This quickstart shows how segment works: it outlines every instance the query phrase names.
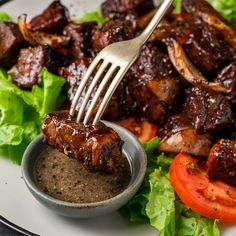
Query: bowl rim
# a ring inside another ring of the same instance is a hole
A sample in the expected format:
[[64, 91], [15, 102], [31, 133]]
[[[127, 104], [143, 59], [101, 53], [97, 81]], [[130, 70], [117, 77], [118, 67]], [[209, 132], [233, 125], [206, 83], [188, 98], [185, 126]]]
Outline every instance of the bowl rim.
[[[101, 201], [97, 202], [85, 203], [76, 203], [64, 201], [53, 197], [46, 193], [37, 186], [35, 182], [31, 177], [28, 166], [30, 162], [29, 159], [32, 152], [37, 146], [37, 144], [43, 142], [43, 133], [39, 134], [28, 146], [25, 151], [22, 159], [21, 170], [23, 178], [28, 188], [36, 194], [40, 196], [43, 200], [48, 202], [54, 205], [59, 205], [64, 207], [75, 208], [93, 208], [107, 205], [111, 202], [120, 202], [120, 200], [125, 198], [125, 197], [130, 195], [130, 189], [136, 188], [136, 193], [142, 183], [146, 172], [147, 164], [147, 156], [142, 144], [140, 142], [132, 133], [125, 128], [121, 126], [111, 122], [105, 121], [101, 121], [106, 125], [114, 129], [118, 134], [121, 132], [125, 134], [139, 150], [140, 154], [139, 156], [140, 168], [137, 175], [133, 176], [134, 171], [131, 171], [131, 177], [130, 182], [127, 186], [122, 192], [115, 196], [111, 198]], [[34, 164], [37, 159], [39, 155], [34, 158]], [[127, 151], [123, 150], [124, 154]], [[32, 171], [34, 170], [32, 167]]]

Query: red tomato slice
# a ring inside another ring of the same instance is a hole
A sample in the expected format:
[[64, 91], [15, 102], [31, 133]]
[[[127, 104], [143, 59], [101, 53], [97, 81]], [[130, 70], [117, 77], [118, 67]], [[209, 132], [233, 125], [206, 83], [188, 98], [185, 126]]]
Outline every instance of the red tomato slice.
[[126, 119], [114, 122], [116, 123], [123, 127], [127, 129], [135, 135], [136, 135], [140, 142], [143, 143], [150, 141], [153, 138], [157, 136], [157, 133], [158, 127], [154, 124], [144, 120], [137, 119], [133, 117], [131, 117]]
[[180, 153], [174, 159], [171, 165], [170, 170], [170, 179], [173, 186], [176, 192], [183, 202], [193, 210], [204, 216], [209, 218], [218, 219], [231, 222], [236, 222], [236, 188], [230, 186], [220, 181], [209, 181], [207, 173], [205, 167], [197, 165], [197, 160], [191, 157], [186, 154]]

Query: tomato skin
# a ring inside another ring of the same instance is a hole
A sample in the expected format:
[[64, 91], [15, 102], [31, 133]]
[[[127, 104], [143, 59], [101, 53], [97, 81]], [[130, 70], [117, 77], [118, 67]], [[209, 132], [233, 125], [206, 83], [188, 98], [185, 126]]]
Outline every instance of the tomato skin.
[[209, 181], [207, 173], [203, 166], [197, 166], [195, 169], [194, 166], [196, 166], [197, 160], [183, 153], [179, 153], [174, 159], [171, 165], [170, 170], [170, 179], [173, 186], [177, 194], [183, 202], [193, 210], [198, 213], [206, 217], [226, 221], [232, 222], [236, 222], [236, 188], [230, 186], [220, 181]]
[[129, 118], [122, 120], [116, 121], [117, 124], [127, 129], [131, 132], [138, 138], [141, 143], [144, 143], [149, 141], [153, 138], [157, 136], [157, 132], [158, 128], [156, 125], [145, 120], [137, 119], [133, 117], [129, 117]]

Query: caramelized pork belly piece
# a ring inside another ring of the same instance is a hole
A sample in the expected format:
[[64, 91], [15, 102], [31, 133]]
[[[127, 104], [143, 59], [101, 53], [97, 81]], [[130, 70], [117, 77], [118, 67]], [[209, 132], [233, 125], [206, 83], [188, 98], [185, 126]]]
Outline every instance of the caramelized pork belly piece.
[[183, 49], [187, 56], [190, 60], [196, 67], [201, 73], [207, 76], [211, 79], [216, 75], [218, 71], [231, 62], [235, 60], [236, 56], [236, 52], [221, 36], [217, 30], [204, 22], [200, 24], [192, 25], [183, 20], [179, 20], [170, 23], [166, 22], [163, 25], [158, 27], [149, 40], [150, 42], [161, 41], [165, 42], [169, 47], [171, 41], [175, 40]]
[[140, 16], [148, 12], [154, 8], [153, 1], [151, 0], [106, 0], [101, 4], [101, 8], [103, 16], [106, 17], [113, 18], [117, 13], [118, 15], [120, 14], [134, 13]]
[[27, 44], [22, 35], [19, 29], [17, 24], [9, 22], [0, 22], [0, 63], [1, 67], [8, 69], [17, 62], [17, 58], [20, 48], [21, 48], [28, 45]]
[[186, 20], [186, 21], [191, 22], [197, 24], [202, 24], [202, 22], [206, 23], [211, 26], [215, 28], [224, 39], [227, 42], [236, 50], [236, 30], [228, 24], [228, 23], [207, 1], [203, 0], [183, 0], [182, 3], [182, 11], [183, 15]]
[[130, 21], [122, 20], [116, 19], [118, 20], [111, 20], [107, 23], [100, 29], [94, 30], [93, 33], [92, 39], [93, 47], [98, 51], [102, 50], [105, 47], [115, 42], [117, 42], [132, 39], [134, 36], [134, 30]]
[[159, 146], [159, 150], [170, 153], [176, 153], [185, 152], [192, 155], [200, 157], [207, 157], [209, 153], [210, 149], [212, 145], [212, 139], [211, 135], [207, 134], [198, 134], [196, 130], [192, 127], [191, 123], [186, 115], [178, 114], [180, 115], [175, 115], [171, 117], [166, 123], [164, 127], [164, 130], [162, 134], [162, 138]]
[[176, 26], [175, 32], [170, 32], [169, 35], [177, 40], [183, 48], [191, 62], [204, 74], [208, 76], [214, 76], [216, 73], [230, 62], [235, 60], [236, 55], [234, 49], [220, 36], [218, 31], [212, 27], [204, 23], [196, 25], [184, 25]]
[[91, 42], [92, 36], [92, 30], [96, 28], [98, 23], [94, 22], [86, 22], [78, 24], [76, 23], [71, 22], [64, 28], [63, 33], [65, 36], [69, 37], [71, 41], [71, 45], [69, 49], [71, 54], [72, 54], [72, 60], [77, 60], [78, 58], [87, 57], [93, 57], [94, 53], [92, 47], [92, 40]]
[[95, 126], [91, 125], [89, 126], [85, 126], [81, 124], [76, 123], [75, 118], [68, 118], [69, 114], [68, 111], [59, 111], [61, 112], [50, 113], [46, 118], [43, 124], [42, 129], [44, 136], [44, 141], [52, 147], [57, 149], [65, 154], [70, 157], [78, 159], [87, 169], [94, 172], [99, 171], [107, 173], [112, 173], [114, 170], [114, 164], [117, 159], [121, 158], [122, 154], [122, 148], [123, 142], [115, 131], [101, 123]]
[[209, 178], [213, 180], [220, 180], [225, 182], [234, 187], [236, 187], [236, 144], [235, 140], [221, 139], [213, 146], [211, 150], [208, 158], [207, 163]]
[[228, 130], [232, 127], [233, 115], [230, 105], [226, 97], [222, 94], [215, 91], [203, 89], [196, 87], [192, 87], [194, 88], [189, 89], [187, 93], [188, 93], [187, 99], [184, 105], [184, 110], [187, 115], [192, 122], [196, 130], [200, 133], [204, 133], [208, 132], [216, 134]]
[[147, 118], [153, 122], [162, 123], [164, 122], [166, 113], [168, 109], [172, 109], [178, 100], [180, 88], [178, 82], [178, 76], [176, 76], [174, 67], [171, 63], [167, 53], [161, 51], [159, 47], [151, 43], [149, 43], [144, 46], [138, 59], [136, 63], [132, 66], [131, 71], [134, 76], [129, 85], [130, 90], [131, 94], [135, 99], [137, 104], [137, 108], [140, 115]]
[[192, 32], [188, 36], [188, 41], [182, 46], [190, 59], [203, 74], [210, 75], [217, 73], [218, 70], [221, 69], [231, 61], [234, 60], [236, 55], [232, 48], [220, 37], [218, 32], [213, 28], [204, 24], [202, 24], [195, 28], [194, 28]]
[[228, 65], [219, 73], [215, 79], [215, 82], [220, 82], [222, 83], [230, 89], [230, 94], [227, 96], [228, 98], [235, 107], [236, 103], [236, 60]]
[[[70, 101], [72, 101], [77, 90], [80, 82], [81, 80], [84, 76], [92, 60], [91, 58], [83, 58], [79, 59], [74, 62], [67, 67], [63, 67], [59, 69], [59, 75], [63, 77], [67, 80], [66, 87], [67, 92], [67, 96]], [[82, 98], [86, 95], [84, 94], [83, 93]]]
[[202, 13], [207, 13], [211, 15], [214, 15], [223, 21], [225, 21], [223, 17], [206, 1], [204, 0], [182, 0], [181, 3], [181, 7], [182, 13], [184, 17], [186, 20], [187, 21], [194, 23], [199, 23], [202, 21], [201, 14]]
[[149, 81], [157, 77], [160, 78], [175, 76], [175, 70], [166, 51], [165, 50], [165, 45], [162, 44], [148, 43], [143, 46], [143, 47], [139, 56], [139, 57], [133, 66], [132, 65], [131, 71], [138, 77], [145, 81]]
[[[135, 104], [134, 100], [130, 93], [129, 86], [128, 88], [127, 84], [129, 80], [129, 75], [125, 75], [127, 76], [122, 80], [113, 96], [112, 97], [104, 113], [103, 118], [111, 120], [118, 119], [122, 117], [130, 114], [134, 110]], [[70, 102], [72, 102], [79, 85], [89, 66], [92, 60], [93, 59], [87, 58], [81, 58], [71, 64], [67, 67], [63, 67], [59, 69], [59, 74], [67, 80], [66, 88], [67, 92], [67, 97]], [[82, 102], [86, 94], [87, 89], [91, 81], [90, 80], [82, 94], [77, 106], [75, 110], [79, 110]], [[102, 100], [102, 95], [98, 102], [94, 110], [92, 116], [95, 116], [96, 112], [97, 111]], [[100, 83], [98, 83], [94, 90], [94, 91], [91, 97], [92, 98], [98, 87]]]
[[170, 109], [168, 110], [173, 110], [177, 105], [178, 100], [179, 102], [180, 90], [180, 86], [178, 83], [178, 79], [166, 77], [167, 78], [156, 79], [152, 80], [147, 83], [147, 87], [155, 96], [159, 101], [164, 103], [166, 108]]
[[33, 18], [30, 23], [30, 29], [33, 31], [40, 31], [54, 33], [61, 33], [66, 24], [68, 23], [69, 13], [68, 9], [64, 6], [62, 5], [60, 1], [54, 1], [39, 15]]
[[182, 47], [176, 40], [172, 38], [168, 38], [166, 41], [169, 56], [170, 56], [171, 61], [176, 69], [182, 77], [181, 78], [195, 86], [200, 86], [200, 87], [227, 94], [230, 94], [231, 91], [228, 86], [227, 87], [224, 83], [218, 82], [214, 82], [208, 81], [206, 77], [197, 69], [189, 59]]
[[36, 47], [30, 47], [26, 49], [21, 49], [17, 64], [9, 71], [9, 73], [12, 77], [13, 81], [18, 87], [25, 88], [30, 88], [34, 85], [38, 83], [39, 79], [39, 75], [43, 67], [46, 66], [51, 72], [55, 72], [57, 71], [57, 67], [61, 64], [62, 66], [62, 60], [61, 55], [60, 55], [48, 47], [44, 46], [38, 46]]

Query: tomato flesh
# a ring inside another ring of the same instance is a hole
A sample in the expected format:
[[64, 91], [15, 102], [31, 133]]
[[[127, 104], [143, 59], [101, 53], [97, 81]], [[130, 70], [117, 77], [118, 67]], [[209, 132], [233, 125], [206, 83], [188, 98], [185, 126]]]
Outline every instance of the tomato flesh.
[[197, 160], [191, 157], [186, 154], [180, 153], [174, 159], [171, 165], [170, 170], [170, 179], [173, 186], [177, 194], [183, 202], [193, 210], [198, 213], [206, 217], [216, 219], [232, 222], [236, 222], [236, 188], [232, 187], [227, 184], [220, 181], [210, 181], [206, 171], [205, 166], [201, 166], [197, 165]]
[[114, 123], [116, 123], [123, 127], [127, 129], [131, 132], [138, 138], [141, 143], [144, 143], [149, 141], [153, 138], [157, 136], [157, 132], [158, 128], [156, 125], [145, 120], [135, 119], [137, 118], [131, 117], [126, 119], [117, 121]]

